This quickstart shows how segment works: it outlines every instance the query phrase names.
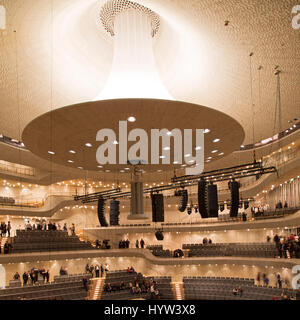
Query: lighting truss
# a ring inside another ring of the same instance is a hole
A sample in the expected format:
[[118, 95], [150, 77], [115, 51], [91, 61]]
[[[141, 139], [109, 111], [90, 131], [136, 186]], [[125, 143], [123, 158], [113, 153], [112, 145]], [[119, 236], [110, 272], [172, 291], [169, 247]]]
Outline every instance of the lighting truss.
[[[225, 181], [230, 181], [234, 179], [240, 179], [253, 176], [259, 176], [270, 173], [278, 173], [276, 167], [273, 166], [269, 167], [263, 167], [262, 163], [258, 162], [255, 162], [242, 165], [205, 172], [199, 175], [195, 175], [174, 177], [170, 180], [173, 182], [167, 185], [145, 188], [143, 191], [144, 194], [148, 194], [157, 193], [169, 190], [175, 190], [180, 188], [184, 189], [185, 187], [196, 186], [200, 180], [204, 180], [208, 183], [211, 183]], [[80, 200], [84, 203], [88, 203], [97, 201], [101, 197], [106, 200], [111, 199], [126, 198], [130, 198], [132, 192], [122, 192], [120, 188], [110, 190], [81, 196], [75, 196], [73, 199], [77, 201]]]

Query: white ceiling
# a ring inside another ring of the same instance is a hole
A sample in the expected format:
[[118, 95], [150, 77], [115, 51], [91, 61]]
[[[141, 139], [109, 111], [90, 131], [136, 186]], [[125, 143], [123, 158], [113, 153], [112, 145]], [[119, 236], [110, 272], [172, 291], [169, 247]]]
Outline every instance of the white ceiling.
[[[288, 121], [294, 118], [300, 118], [300, 30], [294, 30], [291, 25], [292, 15], [291, 10], [298, 0], [201, 0], [139, 0], [138, 2], [157, 12], [161, 17], [161, 28], [154, 42], [154, 51], [158, 69], [163, 83], [175, 99], [207, 106], [228, 114], [241, 124], [246, 134], [244, 144], [252, 143], [252, 113], [250, 89], [250, 52], [254, 53], [252, 60], [253, 88], [253, 98], [255, 117], [255, 124], [254, 128], [256, 141], [273, 135], [280, 128], [275, 123], [276, 79], [273, 68], [278, 65], [281, 70], [282, 130], [289, 127]], [[102, 27], [99, 17], [100, 9], [105, 0], [0, 0], [0, 4], [5, 6], [7, 13], [7, 29], [0, 32], [0, 133], [10, 137], [20, 139], [23, 129], [31, 120], [50, 110], [67, 105], [90, 100], [99, 94], [107, 81], [112, 63], [113, 39]], [[225, 19], [230, 21], [228, 27], [223, 26]], [[262, 71], [257, 70], [261, 64]]]

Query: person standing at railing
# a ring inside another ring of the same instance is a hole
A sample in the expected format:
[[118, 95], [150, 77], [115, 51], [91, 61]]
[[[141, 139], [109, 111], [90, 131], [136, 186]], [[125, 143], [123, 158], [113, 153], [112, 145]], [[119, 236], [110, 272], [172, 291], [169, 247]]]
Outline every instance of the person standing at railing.
[[10, 221], [8, 221], [7, 228], [8, 237], [10, 237], [11, 226]]
[[71, 235], [74, 236], [75, 236], [75, 227], [74, 223], [72, 223], [72, 227], [70, 228], [71, 232]]

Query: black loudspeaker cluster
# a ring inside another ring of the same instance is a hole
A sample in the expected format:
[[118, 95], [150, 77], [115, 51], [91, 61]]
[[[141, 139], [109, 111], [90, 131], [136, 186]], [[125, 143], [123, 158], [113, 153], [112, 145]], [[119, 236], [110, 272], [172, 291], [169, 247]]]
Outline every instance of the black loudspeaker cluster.
[[249, 201], [245, 201], [244, 204], [244, 208], [245, 210], [249, 208]]
[[163, 194], [151, 194], [152, 210], [152, 221], [155, 222], [164, 222], [164, 201]]
[[104, 211], [105, 213], [105, 201], [101, 196], [98, 200], [98, 219], [100, 223], [101, 226], [104, 227], [108, 227], [108, 224], [105, 218]]
[[163, 231], [156, 231], [155, 234], [157, 240], [160, 241], [164, 240], [164, 236], [162, 232]]
[[116, 200], [111, 200], [110, 203], [110, 225], [113, 226], [119, 226], [119, 221], [120, 209], [119, 211], [120, 202]]
[[236, 181], [231, 181], [229, 186], [231, 193], [231, 200], [230, 213], [230, 217], [236, 217], [238, 216], [239, 202], [239, 183]]
[[199, 212], [202, 218], [217, 217], [218, 217], [218, 196], [217, 185], [211, 184], [207, 185], [206, 181], [201, 179], [198, 183], [198, 206]]
[[199, 212], [202, 218], [208, 218], [207, 203], [207, 194], [206, 181], [202, 180], [201, 179], [198, 183], [198, 204]]
[[178, 209], [180, 212], [184, 212], [186, 210], [188, 202], [188, 191], [185, 189], [181, 190], [175, 191], [175, 196], [181, 197], [179, 207], [178, 205]]
[[224, 204], [220, 204], [220, 206], [219, 207], [221, 212], [223, 212], [225, 208], [225, 205]]
[[207, 186], [207, 191], [208, 201], [207, 199], [208, 213], [209, 217], [218, 217], [218, 198], [217, 185], [215, 185], [211, 184]]

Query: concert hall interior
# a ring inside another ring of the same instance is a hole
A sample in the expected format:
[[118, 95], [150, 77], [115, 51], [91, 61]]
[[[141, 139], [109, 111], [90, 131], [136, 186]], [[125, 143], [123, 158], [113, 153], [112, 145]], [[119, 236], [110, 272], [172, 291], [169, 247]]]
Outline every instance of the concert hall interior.
[[186, 0], [0, 0], [0, 300], [300, 300], [300, 209], [300, 8], [294, 0]]

